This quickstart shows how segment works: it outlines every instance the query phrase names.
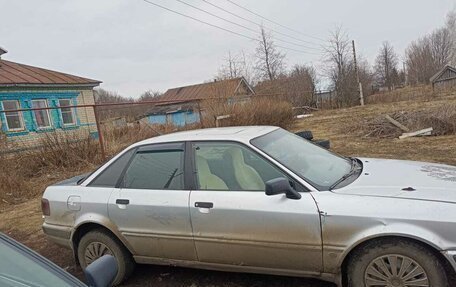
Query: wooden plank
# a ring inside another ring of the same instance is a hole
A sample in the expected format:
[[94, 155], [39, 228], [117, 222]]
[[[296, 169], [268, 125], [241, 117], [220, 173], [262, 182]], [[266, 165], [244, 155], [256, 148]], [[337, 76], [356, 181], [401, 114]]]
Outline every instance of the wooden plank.
[[385, 117], [389, 122], [402, 130], [406, 132], [409, 132], [410, 130], [408, 128], [397, 121], [393, 119], [393, 118], [388, 115], [385, 115]]
[[424, 129], [409, 133], [403, 133], [400, 137], [399, 135], [399, 139], [402, 139], [410, 137], [418, 136], [431, 135], [433, 130], [432, 126], [431, 128], [428, 128]]

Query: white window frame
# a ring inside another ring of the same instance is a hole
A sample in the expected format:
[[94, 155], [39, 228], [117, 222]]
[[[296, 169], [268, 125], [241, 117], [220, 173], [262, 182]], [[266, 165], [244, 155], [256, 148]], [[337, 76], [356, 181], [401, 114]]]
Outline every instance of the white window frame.
[[61, 101], [69, 101], [69, 106], [72, 106], [72, 99], [64, 98], [66, 99], [59, 99], [60, 114], [63, 126], [72, 126], [76, 125], [76, 117], [75, 115], [74, 108], [68, 108], [70, 109], [73, 122], [71, 123], [65, 123], [64, 121], [62, 108], [66, 108], [66, 106], [62, 106], [61, 103]]
[[[48, 109], [43, 109], [45, 110], [33, 110], [33, 114], [37, 128], [38, 129], [43, 129], [52, 128], [52, 124], [50, 114]], [[47, 116], [49, 125], [47, 126], [39, 126], [37, 121], [35, 112], [37, 112], [38, 111], [45, 111]], [[31, 101], [32, 103], [32, 108], [35, 108], [33, 104], [35, 102], [40, 102], [44, 101], [45, 103], [45, 107], [47, 108], [49, 107], [47, 99], [35, 99]]]
[[[5, 125], [7, 129], [7, 131], [15, 132], [20, 131], [24, 131], [25, 129], [24, 121], [23, 117], [23, 113], [19, 111], [19, 112], [4, 112], [5, 120]], [[20, 123], [21, 127], [19, 128], [10, 128], [8, 124], [8, 113], [17, 113], [17, 115], [19, 118]], [[20, 101], [18, 100], [13, 100], [15, 99], [11, 100], [3, 100], [2, 103], [2, 109], [5, 111], [4, 104], [6, 102], [14, 102], [17, 104], [17, 108], [15, 109], [21, 109]]]

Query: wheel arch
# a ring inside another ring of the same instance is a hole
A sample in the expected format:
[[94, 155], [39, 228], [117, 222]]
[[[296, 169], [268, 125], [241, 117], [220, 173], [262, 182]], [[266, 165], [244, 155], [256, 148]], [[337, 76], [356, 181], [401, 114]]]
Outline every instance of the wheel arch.
[[389, 243], [392, 241], [402, 240], [405, 241], [412, 242], [426, 248], [433, 253], [436, 257], [440, 259], [445, 268], [448, 275], [451, 276], [456, 276], [456, 272], [455, 271], [446, 257], [442, 254], [440, 249], [433, 243], [423, 239], [412, 236], [409, 236], [405, 234], [390, 234], [388, 235], [381, 235], [374, 237], [366, 238], [366, 240], [361, 241], [350, 247], [343, 258], [341, 265], [341, 270], [342, 286], [347, 286], [347, 268], [350, 261], [352, 257], [355, 253], [373, 242], [377, 242], [380, 244], [385, 243]]
[[78, 246], [79, 242], [84, 235], [93, 230], [102, 230], [110, 234], [122, 244], [130, 253], [130, 254], [134, 254], [134, 250], [116, 228], [109, 227], [99, 222], [93, 221], [86, 221], [81, 223], [76, 227], [75, 227], [74, 231], [71, 236], [71, 241], [73, 246], [73, 250], [75, 261], [79, 266], [79, 262], [77, 254], [78, 252]]

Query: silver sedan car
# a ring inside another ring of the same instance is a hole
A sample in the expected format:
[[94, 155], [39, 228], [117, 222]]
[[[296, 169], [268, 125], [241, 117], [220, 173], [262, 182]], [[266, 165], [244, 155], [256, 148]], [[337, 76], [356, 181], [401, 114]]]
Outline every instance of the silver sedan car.
[[73, 250], [77, 261], [83, 268], [104, 254], [113, 254], [118, 261], [119, 269], [115, 283], [120, 283], [132, 273], [135, 263], [159, 264], [229, 271], [312, 277], [335, 282], [339, 286], [362, 287], [455, 286], [448, 283], [456, 268], [456, 166], [419, 162], [363, 158], [347, 158], [332, 153], [280, 128], [265, 126], [207, 129], [182, 132], [152, 138], [130, 146], [91, 174], [73, 178], [48, 187], [43, 196], [44, 232], [54, 241]]

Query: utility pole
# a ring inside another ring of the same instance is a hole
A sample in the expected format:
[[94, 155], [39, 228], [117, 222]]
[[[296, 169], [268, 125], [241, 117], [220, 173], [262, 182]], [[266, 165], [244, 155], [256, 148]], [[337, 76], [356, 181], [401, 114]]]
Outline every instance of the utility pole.
[[359, 87], [360, 105], [363, 106], [364, 106], [364, 98], [363, 94], [362, 83], [360, 82], [359, 73], [356, 57], [355, 44], [354, 40], [352, 40], [353, 53], [355, 70], [356, 74], [357, 80]]
[[408, 84], [407, 74], [406, 65], [405, 61], [403, 61], [403, 65], [404, 81], [404, 85], [407, 86]]

